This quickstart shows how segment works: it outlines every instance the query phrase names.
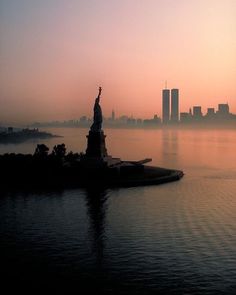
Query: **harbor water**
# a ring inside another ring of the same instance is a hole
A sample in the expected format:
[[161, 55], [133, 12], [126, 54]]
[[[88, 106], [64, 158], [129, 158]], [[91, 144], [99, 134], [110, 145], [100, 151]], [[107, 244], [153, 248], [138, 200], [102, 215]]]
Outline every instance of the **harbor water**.
[[[186, 174], [180, 181], [157, 186], [97, 190], [93, 187], [86, 189], [71, 189], [56, 191], [17, 191], [12, 190], [1, 192], [0, 203], [0, 247], [1, 277], [6, 281], [17, 282], [24, 286], [52, 288], [66, 293], [73, 290], [76, 294], [84, 289], [84, 293], [94, 290], [100, 291], [104, 294], [236, 294], [236, 130], [214, 129], [158, 129], [154, 130], [118, 129], [106, 129], [108, 153], [115, 157], [119, 157], [125, 160], [140, 160], [146, 158], [153, 158], [152, 165], [182, 170]], [[87, 129], [75, 128], [46, 129], [64, 137], [38, 141], [30, 141], [15, 145], [0, 145], [0, 153], [10, 152], [33, 153], [37, 143], [44, 143], [51, 148], [56, 144], [64, 142], [68, 151], [80, 152], [85, 150]]]

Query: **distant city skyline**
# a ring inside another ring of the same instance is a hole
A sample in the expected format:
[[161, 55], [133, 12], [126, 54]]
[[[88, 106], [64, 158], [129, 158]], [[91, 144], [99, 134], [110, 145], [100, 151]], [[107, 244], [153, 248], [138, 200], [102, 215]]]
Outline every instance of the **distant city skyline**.
[[[165, 117], [166, 111], [166, 106], [168, 106], [168, 102], [169, 96], [167, 95], [171, 92], [167, 89], [163, 89], [163, 110], [162, 115], [163, 117], [159, 117], [156, 113], [150, 118], [146, 118], [130, 116], [119, 114], [117, 115], [113, 109], [109, 117], [103, 116], [103, 124], [105, 128], [110, 127], [119, 128], [136, 128], [155, 127], [178, 126], [182, 126], [187, 124], [191, 124], [195, 125], [202, 124], [205, 126], [210, 125], [214, 125], [218, 126], [227, 124], [229, 123], [236, 127], [236, 114], [231, 113], [229, 104], [218, 104], [217, 108], [208, 108], [206, 113], [202, 113], [202, 107], [198, 105], [190, 107], [188, 112], [179, 112], [179, 109], [175, 102], [178, 101], [179, 103], [179, 90], [174, 88], [174, 103], [172, 107], [172, 117], [169, 112], [169, 120], [167, 121]], [[58, 120], [46, 122], [35, 122], [29, 126], [33, 127], [82, 127], [89, 128], [93, 121], [92, 117], [88, 117], [84, 115], [79, 118], [61, 121]], [[176, 118], [180, 118], [177, 120]], [[169, 107], [170, 110], [170, 104]]]
[[117, 113], [149, 118], [155, 113], [161, 116], [162, 107], [160, 89], [164, 89], [166, 79], [168, 88], [177, 88], [181, 90], [181, 111], [187, 113], [189, 106], [199, 103], [203, 110], [219, 103], [229, 103], [232, 112], [236, 113], [236, 89], [235, 85], [236, 67], [236, 0], [181, 0], [177, 1], [155, 0], [146, 1], [126, 0], [97, 0], [91, 1], [73, 0], [69, 1], [63, 0], [38, 1], [26, 0], [1, 0], [0, 5], [0, 46], [1, 56], [0, 79], [0, 121], [17, 123], [74, 118], [85, 114], [89, 117], [98, 85], [104, 86], [101, 102], [106, 117], [114, 108]]
[[[175, 125], [179, 123], [200, 123], [204, 122], [213, 123], [215, 122], [222, 123], [229, 121], [236, 122], [236, 114], [230, 111], [230, 107], [228, 103], [220, 103], [214, 107], [208, 107], [206, 111], [203, 111], [202, 106], [198, 105], [189, 106], [189, 112], [182, 112], [179, 108], [180, 97], [179, 96], [179, 89], [162, 89], [162, 115], [155, 113], [150, 117], [139, 116], [124, 114], [117, 114], [113, 108], [111, 111], [110, 116], [103, 115], [104, 123], [105, 126], [109, 125], [130, 125], [134, 124], [139, 125]], [[81, 126], [88, 127], [92, 120], [92, 116], [83, 115], [81, 116], [77, 116], [77, 118], [73, 118], [60, 120], [42, 121], [34, 121], [24, 125], [37, 127], [42, 126], [46, 126], [50, 125], [61, 126], [63, 125], [68, 126], [78, 125]], [[0, 127], [6, 128], [7, 126], [0, 122]], [[11, 125], [12, 122], [8, 124]], [[171, 92], [172, 96], [170, 97]]]

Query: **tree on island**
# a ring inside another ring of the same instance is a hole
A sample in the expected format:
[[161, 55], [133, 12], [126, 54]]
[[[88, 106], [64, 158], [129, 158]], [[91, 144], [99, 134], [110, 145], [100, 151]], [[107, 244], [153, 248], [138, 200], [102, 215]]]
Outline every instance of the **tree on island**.
[[53, 155], [59, 158], [64, 158], [66, 154], [66, 147], [64, 143], [56, 145], [55, 145], [53, 149], [52, 154]]
[[34, 155], [37, 156], [41, 157], [45, 157], [48, 156], [49, 148], [44, 144], [37, 144], [37, 147], [36, 147]]
[[[60, 166], [67, 164], [74, 166], [75, 164], [75, 166], [79, 165], [80, 160], [84, 157], [84, 153], [73, 153], [71, 150], [68, 154], [67, 152], [66, 145], [63, 143], [54, 146], [51, 153], [49, 153], [49, 148], [44, 144], [38, 144], [33, 155], [27, 155], [27, 157], [33, 157], [34, 161], [34, 165], [38, 165], [42, 168], [43, 165], [46, 165], [48, 167], [57, 167], [56, 169]], [[26, 159], [26, 155], [22, 155], [22, 157]], [[15, 158], [19, 155], [14, 155]]]

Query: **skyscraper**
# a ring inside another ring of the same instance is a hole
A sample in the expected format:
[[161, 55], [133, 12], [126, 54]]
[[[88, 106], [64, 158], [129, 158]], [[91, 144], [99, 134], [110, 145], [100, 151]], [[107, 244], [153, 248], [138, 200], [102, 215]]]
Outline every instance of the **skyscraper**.
[[162, 92], [162, 122], [165, 124], [169, 122], [170, 114], [170, 90], [168, 89], [163, 89]]
[[218, 110], [217, 114], [221, 116], [228, 116], [229, 114], [229, 105], [227, 104], [218, 104]]
[[116, 111], [112, 110], [112, 115], [111, 118], [113, 122], [115, 119], [115, 112]]
[[201, 106], [193, 106], [193, 119], [198, 120], [202, 118], [202, 111]]
[[179, 120], [179, 89], [171, 89], [171, 122], [177, 123]]

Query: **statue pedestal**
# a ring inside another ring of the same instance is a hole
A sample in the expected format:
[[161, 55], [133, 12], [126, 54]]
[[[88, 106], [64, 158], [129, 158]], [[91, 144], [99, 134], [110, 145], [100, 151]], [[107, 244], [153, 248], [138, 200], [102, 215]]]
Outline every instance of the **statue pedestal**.
[[87, 147], [85, 156], [82, 161], [83, 164], [86, 169], [93, 169], [105, 167], [110, 167], [118, 164], [122, 161], [118, 158], [112, 158], [112, 156], [109, 156], [107, 152], [105, 141], [106, 135], [104, 135], [103, 131], [92, 131], [90, 130], [89, 134], [87, 137]]
[[103, 158], [108, 156], [106, 147], [105, 143], [105, 139], [106, 135], [104, 135], [103, 131], [96, 132], [90, 131], [88, 136], [87, 137], [88, 141], [87, 145], [86, 156], [87, 157]]

